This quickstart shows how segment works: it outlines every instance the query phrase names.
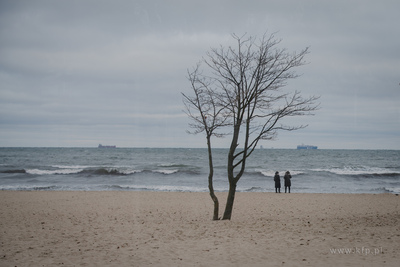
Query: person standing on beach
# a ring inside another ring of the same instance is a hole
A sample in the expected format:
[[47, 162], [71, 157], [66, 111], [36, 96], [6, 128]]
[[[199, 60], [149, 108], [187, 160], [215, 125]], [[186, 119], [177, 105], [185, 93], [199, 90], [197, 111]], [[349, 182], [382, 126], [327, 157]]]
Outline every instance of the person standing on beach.
[[275, 185], [275, 190], [277, 194], [279, 192], [280, 193], [281, 184], [280, 179], [279, 172], [276, 172], [274, 177]]
[[290, 173], [291, 172], [287, 171], [284, 176], [284, 182], [285, 190], [285, 194], [287, 191], [288, 188], [288, 193], [290, 193], [291, 182], [291, 178], [292, 178]]

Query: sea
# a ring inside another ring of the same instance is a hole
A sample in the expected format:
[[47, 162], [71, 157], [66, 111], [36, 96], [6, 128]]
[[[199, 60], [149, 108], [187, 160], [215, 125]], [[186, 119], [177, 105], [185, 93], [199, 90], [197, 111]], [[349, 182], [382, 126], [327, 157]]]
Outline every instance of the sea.
[[[51, 191], [158, 191], [179, 192], [208, 192], [208, 158], [207, 149], [197, 148], [38, 148], [0, 148], [0, 190]], [[309, 150], [285, 149], [256, 149], [248, 160], [245, 173], [239, 181], [237, 188], [237, 192], [274, 192], [273, 176], [276, 171], [280, 172], [282, 179], [285, 172], [290, 171], [292, 175], [291, 193], [370, 193], [374, 194], [387, 193], [400, 194], [400, 150], [327, 150], [323, 149]], [[228, 192], [227, 167], [227, 149], [213, 149], [215, 171], [214, 178], [214, 187], [217, 192]]]

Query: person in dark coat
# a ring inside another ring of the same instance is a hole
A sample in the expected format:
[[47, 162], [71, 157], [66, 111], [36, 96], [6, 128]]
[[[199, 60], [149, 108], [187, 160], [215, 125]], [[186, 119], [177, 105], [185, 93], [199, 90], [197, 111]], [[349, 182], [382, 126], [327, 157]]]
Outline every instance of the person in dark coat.
[[287, 171], [284, 176], [284, 182], [285, 190], [285, 194], [287, 191], [288, 188], [288, 193], [290, 193], [291, 182], [291, 178], [292, 178], [290, 173], [291, 172]]
[[279, 192], [280, 193], [281, 184], [280, 179], [279, 172], [276, 172], [274, 177], [275, 185], [275, 190], [277, 194]]

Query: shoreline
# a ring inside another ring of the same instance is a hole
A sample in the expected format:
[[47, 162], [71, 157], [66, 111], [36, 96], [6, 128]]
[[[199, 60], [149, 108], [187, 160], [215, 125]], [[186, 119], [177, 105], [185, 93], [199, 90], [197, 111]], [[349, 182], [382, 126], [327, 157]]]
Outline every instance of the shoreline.
[[[208, 192], [186, 192], [114, 191], [0, 191], [1, 238], [0, 265], [9, 266], [52, 266], [56, 265], [73, 266], [205, 266], [213, 265], [220, 266], [341, 266], [345, 265], [384, 266], [397, 266], [400, 255], [400, 197], [390, 193], [374, 194], [308, 193], [275, 193], [237, 192], [231, 221], [212, 221], [213, 203]], [[216, 192], [220, 202], [220, 217], [224, 209], [227, 192]]]

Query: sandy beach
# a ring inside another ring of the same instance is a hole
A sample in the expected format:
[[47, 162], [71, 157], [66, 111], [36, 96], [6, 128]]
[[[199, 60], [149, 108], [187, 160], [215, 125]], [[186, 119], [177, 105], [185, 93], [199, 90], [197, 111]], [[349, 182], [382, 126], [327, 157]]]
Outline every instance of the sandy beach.
[[[212, 201], [207, 193], [136, 192], [118, 191], [88, 192], [52, 191], [0, 191], [0, 266], [231, 266], [398, 266], [400, 259], [400, 197], [392, 194], [313, 194], [237, 193], [231, 221], [212, 221]], [[226, 193], [218, 193], [221, 204], [221, 215], [225, 203]]]

